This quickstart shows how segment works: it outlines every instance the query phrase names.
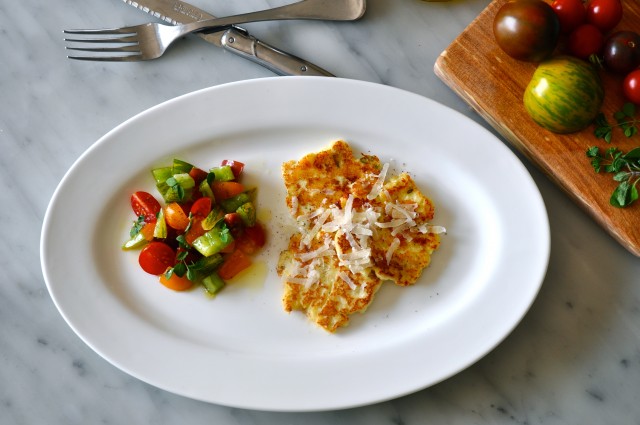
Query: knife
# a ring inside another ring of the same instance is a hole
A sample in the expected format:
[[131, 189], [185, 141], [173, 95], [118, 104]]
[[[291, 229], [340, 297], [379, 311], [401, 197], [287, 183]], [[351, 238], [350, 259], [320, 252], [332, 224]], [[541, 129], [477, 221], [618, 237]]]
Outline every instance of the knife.
[[[279, 75], [334, 76], [327, 71], [307, 61], [262, 42], [242, 28], [233, 26], [228, 29], [210, 33], [195, 33], [200, 37], [208, 42], [261, 65]], [[126, 3], [173, 25], [215, 18], [214, 16], [192, 5], [180, 0], [122, 0]]]

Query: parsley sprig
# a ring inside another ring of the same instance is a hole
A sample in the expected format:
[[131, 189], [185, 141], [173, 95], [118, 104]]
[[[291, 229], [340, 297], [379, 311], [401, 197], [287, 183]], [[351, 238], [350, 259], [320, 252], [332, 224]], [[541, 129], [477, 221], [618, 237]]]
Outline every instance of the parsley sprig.
[[628, 138], [632, 137], [639, 132], [640, 119], [635, 117], [636, 113], [636, 107], [632, 102], [628, 102], [623, 105], [621, 110], [614, 113], [613, 117], [616, 121], [615, 125], [610, 124], [603, 112], [599, 113], [594, 122], [596, 128], [594, 132], [595, 136], [600, 139], [604, 139], [607, 143], [611, 143], [613, 129], [617, 127], [621, 128], [625, 136]]
[[596, 173], [600, 173], [604, 169], [605, 172], [614, 174], [613, 179], [619, 183], [612, 194], [610, 200], [610, 204], [620, 208], [629, 206], [639, 199], [639, 195], [637, 186], [640, 179], [640, 147], [633, 149], [626, 153], [614, 147], [608, 148], [603, 154], [597, 146], [592, 146], [586, 151], [587, 157], [591, 158], [591, 163]]

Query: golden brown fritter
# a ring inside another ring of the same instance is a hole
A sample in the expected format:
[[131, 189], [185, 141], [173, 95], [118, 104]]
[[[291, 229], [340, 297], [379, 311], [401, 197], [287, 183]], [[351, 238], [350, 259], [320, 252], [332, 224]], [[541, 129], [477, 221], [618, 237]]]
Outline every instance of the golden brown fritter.
[[292, 215], [296, 220], [300, 231], [291, 236], [288, 249], [281, 253], [277, 271], [282, 278], [284, 286], [283, 304], [285, 311], [302, 310], [314, 322], [331, 332], [348, 324], [350, 314], [365, 311], [384, 280], [391, 280], [402, 286], [414, 284], [430, 261], [431, 255], [438, 246], [440, 228], [429, 225], [434, 216], [434, 207], [430, 200], [420, 192], [409, 175], [405, 173], [392, 177], [385, 183], [388, 165], [382, 165], [376, 156], [366, 155], [356, 158], [346, 141], [336, 141], [329, 149], [306, 155], [298, 161], [290, 161], [283, 164], [283, 175], [287, 193], [286, 201]]

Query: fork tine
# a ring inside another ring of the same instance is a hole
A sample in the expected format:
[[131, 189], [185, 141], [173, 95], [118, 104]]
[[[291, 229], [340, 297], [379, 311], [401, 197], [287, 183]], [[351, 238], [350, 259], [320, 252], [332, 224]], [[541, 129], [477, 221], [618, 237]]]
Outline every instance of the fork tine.
[[107, 34], [135, 34], [138, 28], [134, 26], [129, 27], [118, 28], [104, 29], [81, 29], [63, 30], [63, 33], [68, 34], [88, 35]]
[[86, 43], [138, 43], [138, 38], [135, 34], [130, 36], [113, 38], [109, 37], [93, 38], [78, 38], [76, 39], [66, 38], [63, 40], [69, 42]]
[[140, 53], [140, 48], [136, 45], [128, 45], [120, 47], [92, 47], [94, 48], [86, 47], [64, 47], [68, 50], [78, 51], [95, 52], [121, 52], [125, 53], [130, 52]]
[[127, 62], [142, 61], [146, 59], [141, 55], [127, 55], [125, 56], [114, 56], [110, 57], [92, 56], [67, 56], [68, 59], [88, 61], [93, 61], [116, 62]]

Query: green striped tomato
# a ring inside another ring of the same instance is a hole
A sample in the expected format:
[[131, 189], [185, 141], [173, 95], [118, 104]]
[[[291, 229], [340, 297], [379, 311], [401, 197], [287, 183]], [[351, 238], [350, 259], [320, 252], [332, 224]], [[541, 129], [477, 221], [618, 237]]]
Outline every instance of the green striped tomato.
[[586, 128], [594, 119], [599, 112], [604, 98], [604, 89], [597, 71], [593, 66], [585, 61], [572, 57], [561, 56], [540, 63], [535, 72], [525, 91], [523, 100], [526, 111], [537, 124], [553, 132], [562, 134], [576, 132]]

